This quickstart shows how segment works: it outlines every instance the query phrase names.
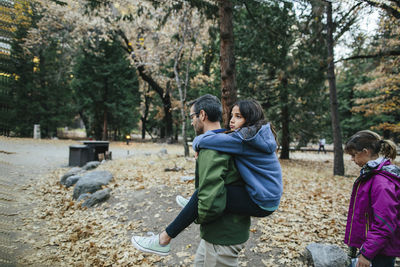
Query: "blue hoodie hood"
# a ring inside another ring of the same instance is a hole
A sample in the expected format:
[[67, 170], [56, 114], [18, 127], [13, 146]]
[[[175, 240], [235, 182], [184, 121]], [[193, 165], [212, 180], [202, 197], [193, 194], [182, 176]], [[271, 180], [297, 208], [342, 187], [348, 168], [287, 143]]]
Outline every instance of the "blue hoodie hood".
[[277, 147], [276, 141], [270, 127], [270, 124], [266, 124], [261, 127], [257, 132], [256, 126], [245, 127], [238, 130], [238, 136], [242, 139], [244, 143], [262, 152], [270, 153], [274, 153], [276, 151]]

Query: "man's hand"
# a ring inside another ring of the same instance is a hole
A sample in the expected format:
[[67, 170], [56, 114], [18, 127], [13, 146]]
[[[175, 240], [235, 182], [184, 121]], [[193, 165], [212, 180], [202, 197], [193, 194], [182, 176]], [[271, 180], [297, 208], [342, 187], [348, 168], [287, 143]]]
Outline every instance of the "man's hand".
[[194, 156], [197, 161], [197, 159], [199, 154], [200, 153], [196, 151]]
[[369, 267], [371, 266], [371, 262], [365, 258], [361, 253], [358, 258], [358, 262], [356, 267]]

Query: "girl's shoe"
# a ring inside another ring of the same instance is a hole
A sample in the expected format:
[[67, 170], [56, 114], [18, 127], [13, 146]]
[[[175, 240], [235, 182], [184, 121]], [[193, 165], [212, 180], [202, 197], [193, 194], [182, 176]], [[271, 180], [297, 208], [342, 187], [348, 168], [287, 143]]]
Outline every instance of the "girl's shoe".
[[176, 201], [179, 206], [183, 208], [186, 206], [189, 201], [189, 199], [187, 199], [180, 195], [177, 195], [176, 197]]
[[134, 246], [135, 247], [140, 250], [144, 252], [152, 253], [157, 254], [162, 256], [166, 256], [169, 254], [170, 250], [170, 244], [164, 246], [159, 244], [159, 235], [154, 235], [153, 233], [149, 233], [152, 235], [147, 237], [136, 236], [132, 236], [131, 241]]

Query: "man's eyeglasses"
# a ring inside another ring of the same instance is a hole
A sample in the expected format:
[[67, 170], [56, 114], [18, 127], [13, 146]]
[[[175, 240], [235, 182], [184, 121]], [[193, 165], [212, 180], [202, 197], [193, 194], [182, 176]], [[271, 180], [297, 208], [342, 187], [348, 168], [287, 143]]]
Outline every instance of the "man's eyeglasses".
[[189, 116], [191, 121], [192, 120], [193, 120], [195, 115], [196, 116], [200, 113], [198, 112], [194, 112], [196, 113], [191, 113]]

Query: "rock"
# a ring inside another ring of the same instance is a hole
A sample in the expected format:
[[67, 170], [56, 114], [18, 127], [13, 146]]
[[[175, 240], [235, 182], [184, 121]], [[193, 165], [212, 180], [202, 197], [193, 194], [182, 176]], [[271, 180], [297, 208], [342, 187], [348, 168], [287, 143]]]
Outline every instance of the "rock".
[[87, 173], [79, 179], [75, 186], [73, 194], [73, 199], [78, 199], [81, 194], [86, 193], [93, 193], [101, 189], [103, 185], [107, 185], [112, 179], [113, 178], [112, 174], [108, 171], [93, 171]]
[[100, 164], [100, 162], [98, 161], [89, 161], [91, 162], [87, 162], [82, 168], [84, 170], [91, 170], [97, 168]]
[[164, 155], [168, 154], [167, 149], [164, 148], [162, 149], [158, 152], [160, 155]]
[[76, 175], [82, 172], [83, 172], [82, 168], [78, 167], [75, 167], [71, 169], [61, 177], [60, 182], [61, 184], [65, 185], [66, 179], [71, 176]]
[[325, 244], [311, 243], [305, 248], [309, 251], [308, 256], [312, 259], [306, 259], [312, 262], [314, 267], [344, 267], [348, 266], [348, 260], [347, 253], [342, 250], [341, 248], [336, 245]]
[[77, 183], [77, 181], [82, 177], [79, 175], [75, 175], [68, 177], [65, 181], [64, 185], [68, 188], [72, 186]]
[[88, 198], [82, 205], [82, 206], [87, 207], [91, 207], [98, 203], [100, 203], [106, 201], [108, 198], [109, 200], [111, 189], [109, 188], [108, 188], [101, 190], [97, 191]]
[[92, 194], [90, 193], [83, 193], [85, 194], [81, 194], [77, 200], [77, 202], [79, 202], [83, 200], [86, 200], [90, 198]]
[[182, 182], [186, 181], [190, 181], [195, 179], [195, 176], [181, 176], [180, 179]]
[[176, 141], [172, 139], [168, 139], [166, 142], [168, 143], [166, 144], [172, 144], [176, 143]]
[[177, 172], [183, 169], [181, 168], [183, 167], [176, 166], [172, 168], [165, 168], [164, 171], [167, 172], [174, 171], [172, 172]]

